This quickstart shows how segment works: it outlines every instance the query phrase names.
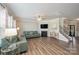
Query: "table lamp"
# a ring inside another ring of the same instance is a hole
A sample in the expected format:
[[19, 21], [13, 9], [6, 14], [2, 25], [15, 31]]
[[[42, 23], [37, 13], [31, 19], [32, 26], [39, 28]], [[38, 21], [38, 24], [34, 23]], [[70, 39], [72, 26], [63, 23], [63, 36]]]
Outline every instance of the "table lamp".
[[10, 41], [12, 40], [12, 36], [18, 35], [17, 34], [17, 29], [15, 28], [8, 28], [6, 29], [5, 30], [5, 36], [10, 38], [9, 42]]

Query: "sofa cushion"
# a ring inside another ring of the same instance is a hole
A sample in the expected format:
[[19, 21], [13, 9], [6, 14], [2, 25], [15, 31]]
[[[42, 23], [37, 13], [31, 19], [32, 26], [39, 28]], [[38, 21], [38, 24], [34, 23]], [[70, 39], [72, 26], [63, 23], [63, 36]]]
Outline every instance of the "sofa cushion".
[[24, 34], [26, 38], [38, 37], [40, 37], [40, 33], [39, 35], [38, 31], [24, 31]]
[[33, 34], [38, 34], [38, 32], [36, 31], [34, 31]]
[[25, 36], [26, 35], [30, 35], [30, 31], [24, 31]]
[[12, 36], [12, 43], [18, 42], [19, 40], [18, 36]]
[[2, 39], [1, 40], [1, 48], [4, 49], [8, 47], [9, 45], [8, 39], [4, 38]]

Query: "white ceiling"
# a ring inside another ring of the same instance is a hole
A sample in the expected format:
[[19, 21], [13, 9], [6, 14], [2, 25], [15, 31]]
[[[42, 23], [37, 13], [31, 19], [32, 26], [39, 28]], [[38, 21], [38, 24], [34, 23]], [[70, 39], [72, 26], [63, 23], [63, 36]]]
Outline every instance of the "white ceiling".
[[78, 18], [79, 16], [79, 4], [77, 3], [10, 3], [6, 5], [13, 11], [16, 16], [27, 19], [33, 19], [39, 15], [43, 15], [49, 17], [47, 18], [52, 18], [56, 17], [60, 15], [61, 16], [73, 18]]

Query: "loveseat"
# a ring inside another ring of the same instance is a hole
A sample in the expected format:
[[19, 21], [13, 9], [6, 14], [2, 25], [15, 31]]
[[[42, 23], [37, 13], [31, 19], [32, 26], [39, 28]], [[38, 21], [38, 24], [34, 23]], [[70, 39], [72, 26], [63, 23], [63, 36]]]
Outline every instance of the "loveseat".
[[13, 55], [20, 54], [20, 53], [28, 50], [27, 41], [25, 38], [26, 37], [22, 37], [18, 38], [17, 36], [12, 36], [10, 41], [10, 37], [6, 37], [2, 39], [1, 40], [1, 46], [0, 44], [1, 50], [1, 54], [4, 55], [2, 54], [9, 55]]
[[40, 33], [39, 35], [38, 31], [25, 31], [23, 32], [25, 37], [27, 38], [25, 39], [33, 38], [40, 37]]

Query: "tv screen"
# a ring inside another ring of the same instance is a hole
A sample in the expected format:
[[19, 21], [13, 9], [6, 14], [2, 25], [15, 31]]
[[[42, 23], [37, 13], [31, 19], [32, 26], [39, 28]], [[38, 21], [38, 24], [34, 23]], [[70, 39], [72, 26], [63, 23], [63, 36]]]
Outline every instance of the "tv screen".
[[45, 29], [48, 28], [48, 24], [41, 24], [41, 28]]

